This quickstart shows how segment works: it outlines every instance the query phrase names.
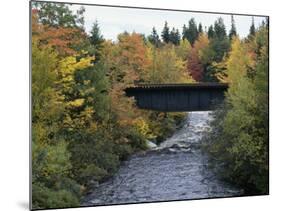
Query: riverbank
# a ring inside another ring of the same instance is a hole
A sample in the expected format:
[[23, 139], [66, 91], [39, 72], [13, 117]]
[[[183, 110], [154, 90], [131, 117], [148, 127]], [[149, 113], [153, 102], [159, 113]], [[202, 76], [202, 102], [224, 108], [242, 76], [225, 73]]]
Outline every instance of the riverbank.
[[138, 153], [130, 156], [128, 160], [123, 162], [117, 174], [116, 175], [100, 185], [88, 195], [84, 198], [82, 204], [86, 206], [112, 204], [161, 201], [178, 200], [219, 197], [238, 196], [243, 194], [243, 191], [236, 188], [219, 180], [213, 172], [208, 168], [208, 156], [204, 154], [201, 148], [202, 143], [200, 143], [202, 135], [209, 128], [210, 112], [192, 112], [184, 121], [183, 126], [179, 129], [169, 138], [156, 147], [143, 153]]

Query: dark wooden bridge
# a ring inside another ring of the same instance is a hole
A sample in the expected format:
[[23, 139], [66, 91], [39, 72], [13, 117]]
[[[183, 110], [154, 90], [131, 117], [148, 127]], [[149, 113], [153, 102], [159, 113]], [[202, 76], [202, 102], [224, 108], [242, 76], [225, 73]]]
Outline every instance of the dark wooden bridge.
[[139, 108], [160, 111], [172, 112], [183, 111], [203, 111], [212, 110], [216, 104], [222, 102], [224, 99], [224, 93], [227, 89], [229, 85], [222, 83], [193, 83], [191, 84], [140, 84], [133, 87], [129, 87], [125, 89], [126, 95], [129, 97], [134, 97], [136, 101], [136, 104]]

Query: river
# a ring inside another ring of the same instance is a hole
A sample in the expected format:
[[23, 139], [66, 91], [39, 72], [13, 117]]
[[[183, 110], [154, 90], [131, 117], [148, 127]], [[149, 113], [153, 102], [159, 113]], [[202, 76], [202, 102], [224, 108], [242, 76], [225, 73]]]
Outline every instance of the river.
[[131, 156], [127, 161], [123, 162], [117, 174], [109, 180], [101, 184], [90, 194], [85, 197], [83, 204], [85, 206], [130, 203], [159, 201], [182, 200], [204, 198], [238, 196], [243, 194], [243, 190], [238, 189], [218, 179], [217, 177], [208, 166], [208, 156], [201, 150], [201, 138], [204, 132], [210, 129], [209, 122], [211, 119], [211, 112], [190, 112], [184, 121], [184, 125], [169, 138], [158, 146], [149, 150], [144, 153], [139, 153]]

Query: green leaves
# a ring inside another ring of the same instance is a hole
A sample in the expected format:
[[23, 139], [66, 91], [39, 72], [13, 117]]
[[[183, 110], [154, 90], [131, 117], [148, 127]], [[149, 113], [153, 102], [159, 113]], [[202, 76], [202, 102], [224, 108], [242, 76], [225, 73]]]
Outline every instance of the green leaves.
[[80, 177], [84, 179], [83, 180], [87, 181], [90, 180], [94, 179], [96, 181], [100, 181], [108, 175], [107, 171], [99, 167], [94, 164], [89, 164], [85, 169], [81, 170], [81, 173]]
[[[226, 76], [224, 79], [230, 83], [228, 91], [226, 94], [226, 101], [223, 109], [215, 112], [215, 121], [212, 123], [213, 129], [209, 135], [207, 148], [211, 155], [224, 166], [221, 170], [221, 174], [226, 179], [238, 184], [248, 192], [261, 193], [263, 194], [268, 193], [268, 102], [268, 53], [263, 49], [267, 49], [267, 43], [266, 30], [262, 27], [256, 34], [250, 43], [243, 42], [237, 38], [233, 37], [231, 50], [229, 56], [226, 60]], [[249, 77], [248, 72], [250, 68], [254, 70], [254, 74]], [[260, 53], [259, 57], [252, 56], [256, 52]], [[255, 45], [256, 40], [262, 45]], [[256, 48], [248, 48], [249, 44]]]
[[47, 187], [40, 183], [33, 183], [32, 186], [32, 193], [33, 205], [32, 203], [33, 208], [42, 209], [54, 207], [57, 208], [62, 208], [79, 206], [79, 201], [76, 195], [64, 189], [54, 190], [47, 188]]
[[67, 4], [61, 4], [45, 2], [32, 2], [34, 9], [35, 7], [38, 11], [39, 21], [44, 25], [48, 25], [54, 27], [82, 27], [84, 23], [84, 19], [83, 14], [85, 10], [82, 6], [79, 10], [78, 9], [76, 14], [72, 14], [74, 13], [69, 9], [69, 5]]

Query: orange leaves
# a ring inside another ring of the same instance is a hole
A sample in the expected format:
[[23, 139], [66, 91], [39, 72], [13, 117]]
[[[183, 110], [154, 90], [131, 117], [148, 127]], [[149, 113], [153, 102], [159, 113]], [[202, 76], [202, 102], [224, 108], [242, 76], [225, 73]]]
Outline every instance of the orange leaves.
[[209, 44], [209, 42], [208, 38], [206, 34], [200, 34], [198, 38], [198, 40], [196, 40], [190, 54], [188, 58], [188, 70], [193, 78], [194, 79], [197, 81], [201, 81], [203, 79], [204, 69], [203, 63], [204, 55], [204, 50], [208, 48]]
[[44, 26], [44, 28], [41, 32], [39, 36], [40, 41], [45, 44], [51, 45], [53, 47], [58, 51], [59, 55], [65, 56], [70, 55], [72, 55], [76, 53], [75, 47], [82, 43], [84, 38], [86, 38], [86, 34], [80, 29], [76, 28], [72, 28], [58, 27], [59, 28]]
[[137, 112], [133, 105], [134, 104], [134, 100], [131, 98], [126, 97], [124, 92], [123, 89], [124, 88], [123, 85], [119, 84], [114, 84], [113, 88], [110, 90], [111, 106], [112, 111], [116, 114], [118, 119], [118, 123], [122, 126], [127, 126], [132, 125], [134, 117], [137, 115]]
[[44, 27], [42, 25], [38, 23], [38, 10], [36, 9], [32, 9], [31, 14], [31, 21], [32, 33], [32, 37], [37, 34], [43, 29], [40, 28]]
[[128, 33], [123, 33], [118, 36], [118, 42], [115, 44], [111, 44], [105, 41], [105, 45], [113, 49], [109, 52], [104, 52], [107, 60], [109, 59], [109, 75], [112, 85], [110, 92], [111, 102], [111, 106], [112, 110], [116, 113], [118, 118], [118, 122], [121, 126], [125, 126], [132, 125], [134, 120], [138, 115], [137, 109], [133, 106], [134, 100], [125, 96], [123, 89], [141, 80], [144, 80], [150, 61], [147, 51], [147, 48], [144, 43], [142, 35], [135, 33], [130, 34]]
[[57, 51], [60, 56], [67, 56], [75, 54], [77, 54], [77, 50], [74, 48], [76, 48], [84, 42], [87, 37], [86, 38], [86, 34], [82, 29], [75, 27], [53, 27], [46, 25], [44, 25], [38, 22], [38, 12], [35, 8], [32, 11], [32, 36], [33, 38], [37, 38], [39, 41], [40, 45], [48, 45], [53, 47]]
[[195, 51], [198, 53], [198, 58], [199, 56], [200, 60], [202, 60], [204, 56], [204, 50], [205, 50], [208, 48], [209, 44], [209, 40], [206, 34], [200, 34], [198, 38], [199, 39], [195, 41], [194, 46]]
[[144, 73], [149, 63], [149, 60], [146, 52], [146, 47], [143, 41], [143, 39], [141, 35], [136, 33], [128, 34], [123, 34], [119, 35], [118, 39], [119, 39], [118, 45], [119, 53], [120, 60], [119, 61], [120, 65], [123, 65], [127, 67], [123, 69], [127, 72], [125, 80], [126, 82], [131, 83], [140, 79], [143, 78]]

